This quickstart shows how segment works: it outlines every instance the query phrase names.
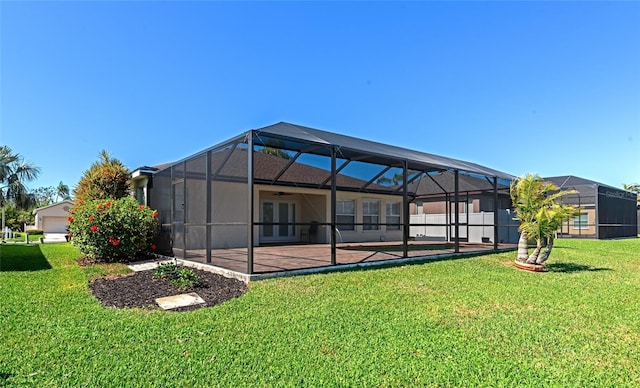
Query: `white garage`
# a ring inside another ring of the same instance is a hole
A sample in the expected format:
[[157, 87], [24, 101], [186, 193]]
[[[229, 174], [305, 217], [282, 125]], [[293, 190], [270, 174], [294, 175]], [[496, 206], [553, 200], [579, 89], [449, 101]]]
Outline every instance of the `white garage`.
[[33, 213], [35, 216], [35, 228], [41, 230], [45, 233], [67, 233], [69, 212], [73, 204], [71, 201], [63, 201], [40, 208], [34, 209]]

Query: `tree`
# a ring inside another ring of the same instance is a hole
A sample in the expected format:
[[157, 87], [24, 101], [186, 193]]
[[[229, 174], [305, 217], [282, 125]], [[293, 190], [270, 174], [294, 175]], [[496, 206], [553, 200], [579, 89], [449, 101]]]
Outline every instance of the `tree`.
[[34, 198], [36, 207], [41, 207], [49, 205], [55, 202], [56, 190], [52, 185], [48, 187], [39, 187], [33, 190], [31, 194]]
[[56, 196], [56, 200], [57, 202], [59, 197], [60, 199], [61, 200], [69, 200], [71, 199], [69, 186], [64, 184], [61, 180], [56, 189], [57, 191]]
[[628, 184], [624, 184], [623, 182], [623, 189], [629, 191], [634, 192], [638, 195], [637, 200], [637, 204], [639, 208], [640, 206], [640, 184], [636, 183]]
[[30, 196], [24, 182], [36, 179], [40, 172], [40, 168], [24, 161], [21, 155], [12, 151], [10, 147], [6, 146], [0, 146], [0, 205], [2, 208], [2, 227], [4, 230], [5, 224], [4, 209], [7, 203], [11, 202], [19, 209], [28, 208], [34, 198]]
[[289, 160], [291, 157], [287, 152], [282, 149], [278, 148], [268, 147], [270, 146], [264, 146], [259, 152], [270, 155]]
[[102, 150], [99, 156], [99, 161], [93, 163], [89, 169], [84, 172], [82, 177], [73, 192], [76, 201], [94, 200], [118, 199], [129, 195], [130, 185], [130, 174], [127, 168], [117, 159], [113, 158], [106, 150]]
[[[511, 182], [510, 191], [512, 202], [516, 212], [515, 219], [520, 221], [520, 235], [518, 247], [517, 261], [533, 264], [543, 264], [548, 258], [553, 247], [553, 241], [555, 233], [564, 219], [576, 214], [577, 208], [571, 205], [565, 205], [557, 201], [562, 197], [569, 194], [574, 194], [575, 190], [558, 191], [558, 187], [549, 182], [545, 182], [539, 176], [528, 174]], [[528, 250], [528, 238], [536, 239], [536, 247], [530, 256]], [[540, 253], [544, 247], [544, 253]]]

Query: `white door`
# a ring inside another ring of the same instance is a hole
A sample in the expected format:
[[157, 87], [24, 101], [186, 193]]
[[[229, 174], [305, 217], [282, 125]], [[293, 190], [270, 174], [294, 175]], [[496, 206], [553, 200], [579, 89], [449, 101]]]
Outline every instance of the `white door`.
[[296, 227], [294, 224], [296, 221], [296, 213], [297, 209], [295, 201], [279, 200], [265, 200], [261, 202], [260, 213], [260, 217], [262, 224], [260, 230], [260, 242], [284, 242], [297, 240]]

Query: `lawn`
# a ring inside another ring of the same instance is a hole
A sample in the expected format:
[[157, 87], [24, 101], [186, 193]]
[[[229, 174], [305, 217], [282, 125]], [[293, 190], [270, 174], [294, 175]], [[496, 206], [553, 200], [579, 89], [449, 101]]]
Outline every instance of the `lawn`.
[[[26, 237], [24, 232], [16, 232], [15, 234], [14, 232], [14, 237], [6, 240], [8, 242], [24, 242], [26, 241]], [[39, 241], [40, 238], [44, 238], [44, 234], [30, 234], [29, 237], [29, 241], [32, 243]]]
[[88, 292], [87, 279], [100, 269], [81, 269], [73, 260], [80, 255], [69, 244], [7, 245], [0, 247], [0, 385], [57, 386], [471, 386], [640, 386], [640, 239], [609, 241], [560, 240], [550, 258], [548, 273], [526, 273], [513, 268], [515, 252], [428, 262], [419, 264], [256, 281], [244, 296], [213, 307], [186, 313], [105, 308]]

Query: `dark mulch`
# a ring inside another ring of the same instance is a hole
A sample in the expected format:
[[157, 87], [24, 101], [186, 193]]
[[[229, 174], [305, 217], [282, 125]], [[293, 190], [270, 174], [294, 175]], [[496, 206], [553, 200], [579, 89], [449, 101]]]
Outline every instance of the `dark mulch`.
[[247, 286], [244, 282], [201, 270], [193, 269], [194, 273], [200, 276], [200, 286], [183, 289], [178, 289], [170, 283], [168, 279], [153, 279], [154, 270], [143, 271], [114, 278], [99, 278], [90, 282], [89, 287], [94, 296], [104, 305], [108, 307], [125, 308], [142, 307], [140, 308], [159, 309], [154, 299], [193, 292], [197, 293], [206, 303], [202, 304], [174, 309], [169, 311], [188, 311], [208, 306], [212, 306], [242, 295], [246, 292]]

